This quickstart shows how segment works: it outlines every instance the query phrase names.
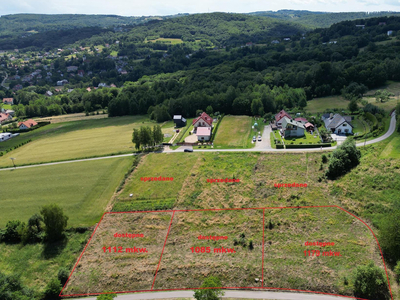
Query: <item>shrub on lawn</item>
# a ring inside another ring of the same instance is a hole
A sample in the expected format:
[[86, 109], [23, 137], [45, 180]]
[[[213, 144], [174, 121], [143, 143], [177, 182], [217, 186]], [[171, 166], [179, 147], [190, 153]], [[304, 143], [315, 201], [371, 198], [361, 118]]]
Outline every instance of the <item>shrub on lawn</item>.
[[360, 151], [356, 147], [354, 139], [348, 138], [344, 143], [334, 150], [330, 159], [328, 169], [326, 174], [329, 179], [334, 179], [345, 174], [350, 170], [359, 164], [361, 155]]
[[374, 300], [389, 299], [388, 282], [383, 270], [376, 266], [371, 261], [368, 265], [364, 265], [357, 267], [355, 276], [354, 289], [354, 294], [356, 297]]

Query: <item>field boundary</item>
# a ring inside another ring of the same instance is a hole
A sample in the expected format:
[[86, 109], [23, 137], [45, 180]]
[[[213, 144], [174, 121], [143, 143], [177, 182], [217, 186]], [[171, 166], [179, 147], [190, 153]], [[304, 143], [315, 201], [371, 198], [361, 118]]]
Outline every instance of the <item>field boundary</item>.
[[[160, 266], [165, 247], [171, 227], [175, 212], [184, 212], [219, 211], [250, 210], [263, 210], [263, 224], [262, 255], [264, 257], [264, 241], [265, 219], [265, 209], [291, 209], [314, 208], [335, 208], [341, 210], [346, 213], [355, 218], [367, 227], [372, 234], [376, 241], [379, 249], [384, 267], [390, 294], [392, 300], [394, 300], [386, 265], [378, 239], [368, 224], [364, 221], [350, 212], [339, 206], [335, 205], [325, 205], [323, 206], [300, 206], [278, 207], [268, 207], [246, 208], [231, 208], [209, 209], [188, 209], [166, 210], [144, 211], [116, 212], [105, 212], [96, 226], [90, 238], [78, 259], [59, 295], [61, 297], [91, 296], [105, 294], [121, 294], [128, 293], [151, 292], [171, 291], [188, 290], [213, 289], [229, 289], [244, 290], [248, 289], [253, 290], [270, 290], [291, 291], [329, 295], [353, 299], [368, 300], [368, 299], [322, 292], [305, 290], [283, 288], [267, 287], [263, 286], [264, 281], [263, 274], [264, 259], [262, 261], [262, 286], [260, 287], [226, 287], [204, 288], [190, 288], [168, 289], [153, 289], [156, 279], [158, 270]], [[65, 289], [74, 271], [88, 246], [103, 219], [106, 214], [116, 214], [139, 213], [163, 213], [161, 212], [172, 213], [171, 218], [158, 265], [153, 281], [152, 286], [150, 290], [122, 291], [112, 292], [62, 295], [63, 290]]]

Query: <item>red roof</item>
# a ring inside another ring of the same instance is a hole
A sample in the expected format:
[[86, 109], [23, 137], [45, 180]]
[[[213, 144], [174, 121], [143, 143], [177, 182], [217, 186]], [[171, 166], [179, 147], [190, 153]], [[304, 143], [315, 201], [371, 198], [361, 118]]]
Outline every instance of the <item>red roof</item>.
[[3, 101], [3, 103], [13, 102], [13, 98], [4, 98]]
[[38, 123], [31, 119], [28, 120], [23, 122], [19, 122], [18, 125], [18, 127], [21, 127], [19, 126], [23, 124], [28, 128], [30, 128], [34, 126], [38, 125]]
[[205, 121], [205, 122], [211, 126], [213, 121], [213, 120], [209, 115], [204, 112], [198, 117], [199, 118], [194, 119], [192, 124], [194, 125], [197, 121], [201, 119]]
[[308, 122], [308, 123], [305, 124], [305, 127], [314, 127], [314, 125]]
[[307, 122], [309, 121], [307, 119], [300, 117], [298, 118], [296, 118], [295, 121], [302, 122], [308, 123]]
[[280, 121], [282, 118], [286, 116], [287, 117], [290, 119], [292, 119], [292, 118], [288, 113], [283, 110], [282, 110], [277, 114], [276, 113], [275, 118], [276, 122]]
[[9, 114], [7, 113], [0, 113], [0, 123], [4, 121], [9, 119]]

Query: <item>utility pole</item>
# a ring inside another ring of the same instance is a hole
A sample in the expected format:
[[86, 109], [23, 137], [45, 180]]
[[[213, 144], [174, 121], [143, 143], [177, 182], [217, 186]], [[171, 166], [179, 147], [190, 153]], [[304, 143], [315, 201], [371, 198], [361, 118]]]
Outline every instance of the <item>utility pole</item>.
[[14, 162], [15, 158], [11, 157], [10, 159], [12, 160], [14, 168], [16, 169], [15, 163]]

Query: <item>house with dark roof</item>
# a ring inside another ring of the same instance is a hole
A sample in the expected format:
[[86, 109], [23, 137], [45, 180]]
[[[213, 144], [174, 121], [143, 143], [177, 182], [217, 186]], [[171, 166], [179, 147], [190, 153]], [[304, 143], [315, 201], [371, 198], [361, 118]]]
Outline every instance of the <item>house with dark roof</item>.
[[351, 116], [344, 116], [344, 117], [339, 114], [334, 114], [336, 115], [330, 114], [328, 118], [325, 113], [322, 118], [325, 124], [326, 129], [330, 132], [337, 134], [351, 134], [352, 132], [353, 127], [351, 124]]
[[290, 119], [292, 119], [292, 118], [285, 110], [281, 110], [280, 112], [275, 115], [275, 123], [278, 128], [282, 128], [282, 121], [284, 117], [286, 117]]
[[285, 116], [282, 120], [282, 129], [280, 130], [281, 134], [284, 138], [295, 137], [301, 137], [305, 135], [305, 125], [300, 122], [290, 119], [289, 118]]
[[212, 126], [213, 120], [207, 113], [203, 112], [198, 118], [194, 119], [192, 124], [193, 124], [194, 129], [193, 132], [196, 133], [198, 127], [208, 127], [212, 129]]
[[175, 127], [182, 127], [186, 126], [187, 122], [187, 120], [186, 119], [181, 116], [183, 115], [174, 115], [173, 118], [174, 124], [175, 122]]

